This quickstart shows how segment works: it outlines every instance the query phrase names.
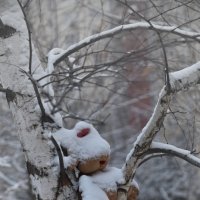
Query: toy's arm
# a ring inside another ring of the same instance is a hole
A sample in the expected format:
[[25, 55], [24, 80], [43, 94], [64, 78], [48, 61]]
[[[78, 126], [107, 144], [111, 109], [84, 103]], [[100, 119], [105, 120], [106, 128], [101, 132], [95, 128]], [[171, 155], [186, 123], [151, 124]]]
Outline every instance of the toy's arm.
[[63, 160], [64, 168], [67, 169], [73, 169], [77, 166], [78, 162], [77, 159], [69, 155], [70, 156], [63, 156]]

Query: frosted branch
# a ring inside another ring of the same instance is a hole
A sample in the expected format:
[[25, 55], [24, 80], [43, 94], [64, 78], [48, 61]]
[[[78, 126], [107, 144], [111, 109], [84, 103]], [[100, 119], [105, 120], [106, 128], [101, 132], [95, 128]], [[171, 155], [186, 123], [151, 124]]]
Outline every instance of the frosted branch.
[[152, 142], [149, 152], [156, 153], [163, 153], [170, 154], [170, 155], [178, 157], [186, 161], [195, 166], [200, 167], [200, 159], [193, 155], [191, 151], [185, 150], [181, 148], [179, 148], [173, 145], [167, 144], [156, 142]]
[[200, 83], [200, 62], [197, 62], [191, 66], [175, 72], [171, 73], [170, 74], [170, 80], [173, 92], [177, 92], [181, 90], [186, 89], [190, 87]]
[[135, 171], [137, 167], [139, 162], [142, 158], [141, 156], [150, 148], [151, 143], [155, 136], [157, 134], [161, 127], [168, 109], [168, 104], [170, 100], [170, 95], [167, 95], [165, 88], [165, 87], [161, 90], [158, 101], [154, 109], [154, 111], [151, 117], [148, 122], [139, 135], [136, 140], [133, 148], [127, 156], [126, 161], [126, 162], [123, 167], [123, 171], [125, 178], [127, 181], [131, 178]]
[[153, 30], [161, 32], [166, 32], [174, 34], [180, 36], [184, 38], [188, 38], [193, 39], [197, 41], [200, 41], [200, 33], [196, 32], [188, 31], [177, 28], [177, 26], [169, 26], [159, 25], [153, 22], [149, 23], [144, 21], [135, 21], [134, 23], [122, 25], [116, 27], [112, 29], [101, 32], [88, 37], [73, 45], [72, 45], [66, 50], [61, 54], [58, 57], [55, 61], [54, 64], [58, 64], [59, 63], [70, 55], [89, 45], [94, 43], [100, 40], [112, 37], [123, 32], [128, 31], [132, 31], [138, 29], [146, 29]]
[[[162, 125], [165, 118], [172, 95], [174, 95], [180, 91], [196, 85], [200, 83], [200, 62], [195, 64], [184, 69], [170, 74], [170, 82], [171, 86], [169, 91], [166, 91], [166, 87], [162, 88], [160, 92], [158, 100], [153, 113], [151, 117], [137, 138], [137, 139], [133, 145], [133, 147], [130, 152], [127, 156], [126, 161], [122, 169], [123, 169], [124, 176], [127, 182], [131, 179], [135, 172], [137, 168], [139, 163], [143, 158], [150, 148], [152, 142], [154, 138], [159, 131]], [[192, 155], [187, 158], [190, 163], [194, 162], [196, 158]], [[178, 154], [177, 150], [176, 154], [183, 159], [186, 158], [182, 154]]]

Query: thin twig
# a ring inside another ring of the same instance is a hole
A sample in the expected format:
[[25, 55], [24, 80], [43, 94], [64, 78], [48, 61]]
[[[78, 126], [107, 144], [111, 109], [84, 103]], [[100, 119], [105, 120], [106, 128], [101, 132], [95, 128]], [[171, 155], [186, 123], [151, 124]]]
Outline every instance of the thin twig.
[[68, 187], [70, 184], [72, 187], [72, 183], [71, 181], [65, 172], [63, 157], [63, 154], [61, 148], [53, 136], [51, 136], [51, 140], [53, 143], [55, 147], [58, 154], [60, 166], [60, 175], [59, 182], [61, 185], [62, 186], [66, 185], [67, 183]]
[[31, 81], [33, 85], [34, 90], [36, 95], [37, 100], [42, 114], [42, 120], [46, 121], [44, 120], [46, 117], [45, 108], [44, 108], [41, 98], [37, 85], [36, 81], [35, 81], [31, 75], [29, 73], [22, 69], [20, 69], [20, 71], [28, 76], [28, 77]]
[[27, 27], [29, 40], [29, 73], [31, 76], [32, 72], [32, 48], [31, 33], [30, 28], [27, 18], [26, 14], [22, 5], [20, 1], [18, 0], [17, 1], [21, 9], [24, 16], [24, 19]]
[[166, 89], [168, 93], [169, 91], [170, 93], [171, 89], [169, 74], [169, 67], [168, 62], [167, 55], [166, 51], [165, 46], [161, 37], [160, 33], [157, 31], [157, 35], [158, 35], [161, 46], [163, 53], [165, 65], [165, 71], [164, 69], [165, 75], [165, 79]]

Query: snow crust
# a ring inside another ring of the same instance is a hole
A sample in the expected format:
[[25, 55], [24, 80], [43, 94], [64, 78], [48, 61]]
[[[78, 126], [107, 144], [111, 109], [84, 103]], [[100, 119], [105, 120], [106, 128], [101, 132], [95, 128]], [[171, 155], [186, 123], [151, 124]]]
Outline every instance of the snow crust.
[[5, 167], [11, 167], [10, 160], [11, 159], [7, 156], [3, 156], [5, 157], [0, 157], [0, 166]]
[[[84, 175], [80, 177], [79, 182], [79, 188], [81, 193], [82, 191], [82, 196], [83, 200], [92, 200], [96, 199], [107, 200], [108, 198], [105, 192], [113, 191], [117, 191], [117, 185], [119, 184], [123, 184], [125, 181], [123, 177], [123, 175], [122, 170], [114, 167], [108, 167], [104, 170], [99, 172], [94, 173], [93, 175], [89, 176]], [[139, 187], [136, 181], [134, 179], [131, 183], [131, 185], [135, 187], [139, 190]]]
[[3, 17], [2, 15], [1, 19], [3, 22], [5, 24], [15, 28], [16, 30], [21, 32], [21, 33], [25, 32], [23, 31], [28, 29], [25, 28], [25, 23], [21, 23], [22, 14], [20, 13], [19, 12], [17, 16], [16, 13], [8, 12], [10, 11], [6, 12], [6, 10], [3, 14]]
[[84, 175], [80, 177], [79, 182], [79, 189], [82, 194], [80, 195], [82, 195], [82, 199], [85, 200], [109, 200], [106, 194], [102, 189], [92, 182], [91, 177]]
[[117, 191], [117, 184], [123, 183], [124, 181], [122, 170], [114, 167], [108, 167], [104, 170], [99, 172], [94, 173], [93, 175], [89, 176], [84, 175], [80, 177], [79, 182], [80, 193], [81, 191], [82, 193], [82, 198], [85, 200], [92, 200], [96, 199], [103, 200], [108, 200], [108, 198], [105, 192], [106, 191]]
[[64, 167], [67, 168], [71, 166], [75, 166], [77, 162], [78, 161], [74, 158], [70, 156], [65, 156], [63, 157]]
[[176, 79], [182, 79], [189, 76], [194, 73], [198, 71], [199, 68], [200, 70], [200, 62], [198, 62], [196, 63], [191, 66], [175, 72], [170, 73], [170, 75], [171, 75]]
[[131, 185], [138, 189], [139, 191], [140, 189], [138, 183], [137, 184], [136, 180], [133, 179], [131, 183]]
[[[55, 123], [61, 127], [63, 127], [63, 122], [61, 114], [59, 112], [53, 113], [52, 112], [53, 108], [52, 104], [56, 104], [56, 102], [54, 96], [54, 90], [52, 84], [50, 83], [51, 81], [50, 76], [51, 78], [51, 74], [54, 70], [54, 68], [53, 63], [57, 55], [58, 56], [62, 51], [62, 49], [54, 48], [56, 49], [51, 50], [48, 55], [48, 64], [46, 69], [44, 70], [41, 66], [35, 65], [32, 67], [34, 68], [33, 73], [33, 77], [35, 80], [39, 80], [38, 83], [40, 87], [44, 85], [46, 85], [42, 90], [50, 97], [51, 101], [50, 103], [49, 99], [42, 99], [42, 101], [45, 111], [45, 113], [51, 117], [54, 121]], [[40, 109], [38, 104], [35, 109], [37, 113], [40, 113]]]
[[[59, 129], [57, 132], [53, 133], [53, 135], [63, 148], [66, 148], [70, 155], [72, 157], [80, 161], [83, 161], [92, 158], [97, 158], [102, 155], [109, 155], [110, 153], [110, 147], [109, 143], [100, 136], [98, 132], [91, 124], [81, 121], [76, 124], [74, 128], [70, 130], [63, 128]], [[81, 138], [77, 137], [77, 133], [85, 128], [89, 128], [90, 130], [89, 134]]]
[[63, 126], [63, 122], [61, 114], [59, 112], [52, 114], [52, 112], [50, 112], [54, 109], [53, 108], [50, 102], [41, 101], [43, 102], [43, 105], [45, 109], [45, 113], [49, 115], [55, 122], [55, 123], [61, 127]]
[[185, 85], [184, 87], [186, 88], [190, 86], [198, 81], [199, 81], [200, 71], [200, 62], [197, 62], [191, 66], [175, 72], [170, 73], [170, 82], [173, 88], [177, 90], [181, 89], [183, 85]]
[[[46, 71], [46, 74], [50, 75], [54, 70], [54, 63], [59, 56], [63, 51], [63, 50], [59, 48], [55, 48], [51, 50], [48, 54], [48, 63], [47, 67], [45, 71]], [[49, 95], [53, 97], [54, 97], [54, 92], [53, 88], [51, 84], [48, 84], [47, 88], [48, 92]], [[51, 75], [50, 77], [49, 75], [46, 81], [48, 83], [52, 82], [50, 80]]]
[[182, 154], [186, 155], [186, 156], [191, 154], [191, 152], [187, 150], [182, 149], [174, 146], [175, 145], [166, 144], [158, 142], [152, 142], [151, 147], [154, 148], [169, 150], [171, 150], [179, 153]]
[[[39, 81], [38, 82], [39, 86], [41, 86], [43, 91], [50, 97], [51, 101], [50, 103], [48, 98], [48, 101], [47, 99], [42, 101], [45, 109], [46, 114], [47, 114], [61, 127], [63, 127], [63, 122], [61, 114], [57, 112], [57, 113], [52, 114], [52, 112], [51, 112], [53, 109], [52, 104], [56, 104], [55, 95], [53, 87], [51, 83], [51, 75], [54, 71], [54, 63], [64, 51], [63, 49], [59, 48], [55, 48], [48, 52], [48, 59], [47, 68], [43, 70], [41, 66], [39, 67], [35, 67], [33, 75], [34, 79]], [[75, 60], [73, 57], [69, 57], [69, 62], [73, 63]], [[41, 109], [38, 107], [37, 106], [36, 111], [38, 111]], [[73, 67], [77, 67], [79, 66], [73, 65]]]
[[117, 189], [117, 184], [123, 184], [125, 180], [124, 181], [122, 170], [118, 168], [112, 167], [108, 167], [102, 171], [97, 172], [89, 177], [91, 178], [91, 179], [93, 183], [97, 184], [99, 187], [107, 191], [116, 191]]

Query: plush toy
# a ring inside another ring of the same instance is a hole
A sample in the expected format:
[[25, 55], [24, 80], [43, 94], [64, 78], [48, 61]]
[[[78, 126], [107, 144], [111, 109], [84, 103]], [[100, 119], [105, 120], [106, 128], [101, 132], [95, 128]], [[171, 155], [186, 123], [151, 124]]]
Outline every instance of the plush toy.
[[[117, 200], [118, 196], [118, 185], [124, 183], [124, 179], [123, 175], [122, 170], [115, 167], [106, 167], [103, 171], [99, 171], [90, 175], [84, 175], [80, 177], [79, 182], [79, 189], [82, 195], [82, 199], [85, 200], [91, 199], [100, 200]], [[129, 188], [127, 188], [127, 200], [136, 200], [139, 193], [139, 188], [137, 183], [133, 180]]]
[[84, 122], [78, 122], [73, 129], [70, 130], [62, 128], [54, 134], [55, 139], [59, 142], [63, 150], [63, 152], [67, 152], [67, 156], [66, 154], [64, 158], [65, 167], [71, 168], [76, 167], [78, 168], [82, 175], [83, 174], [90, 174], [100, 170], [102, 170], [107, 166], [110, 154], [110, 146], [107, 141], [106, 141], [101, 137], [97, 131], [91, 124]]
[[[64, 154], [64, 167], [70, 169], [77, 168], [80, 172], [79, 185], [79, 189], [81, 193], [83, 200], [93, 199], [98, 200], [117, 200], [117, 185], [124, 182], [123, 175], [121, 169], [116, 168], [112, 167], [107, 167], [110, 155], [110, 145], [100, 136], [98, 132], [91, 124], [84, 122], [78, 122], [73, 129], [70, 130], [62, 128], [53, 135], [56, 140], [60, 145], [63, 150]], [[129, 188], [128, 193], [128, 200], [136, 200], [139, 190], [134, 185]]]

